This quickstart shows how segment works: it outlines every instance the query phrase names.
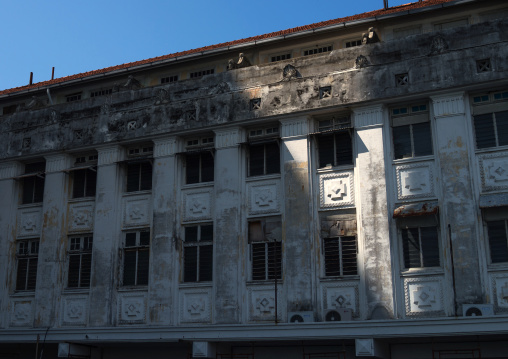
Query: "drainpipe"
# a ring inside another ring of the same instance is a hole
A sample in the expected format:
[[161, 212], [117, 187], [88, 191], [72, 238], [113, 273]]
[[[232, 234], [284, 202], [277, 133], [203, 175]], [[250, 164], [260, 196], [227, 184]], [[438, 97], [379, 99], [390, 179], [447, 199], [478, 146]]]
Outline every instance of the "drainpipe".
[[51, 89], [47, 88], [47, 95], [51, 106], [52, 104], [53, 106], [53, 102], [51, 97], [50, 90]]

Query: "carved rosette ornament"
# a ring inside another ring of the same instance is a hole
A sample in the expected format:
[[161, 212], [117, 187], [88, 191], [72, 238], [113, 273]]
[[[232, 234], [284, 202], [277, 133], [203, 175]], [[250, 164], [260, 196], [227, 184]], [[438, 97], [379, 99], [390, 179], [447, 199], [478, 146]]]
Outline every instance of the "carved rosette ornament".
[[442, 36], [438, 35], [432, 38], [431, 47], [430, 51], [431, 50], [430, 54], [433, 55], [442, 53], [448, 50], [449, 47], [446, 41]]
[[300, 78], [302, 77], [298, 70], [292, 65], [289, 64], [285, 66], [283, 70], [283, 81], [287, 81], [291, 80], [295, 78]]
[[360, 55], [356, 58], [355, 63], [355, 68], [357, 69], [366, 67], [369, 65], [369, 61], [368, 60], [365, 56], [361, 55]]

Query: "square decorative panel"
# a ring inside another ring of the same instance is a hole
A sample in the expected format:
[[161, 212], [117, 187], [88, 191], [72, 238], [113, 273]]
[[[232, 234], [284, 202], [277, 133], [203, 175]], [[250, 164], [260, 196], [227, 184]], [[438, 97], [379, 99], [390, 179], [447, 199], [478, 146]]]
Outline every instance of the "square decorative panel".
[[81, 231], [86, 232], [90, 232], [93, 230], [94, 216], [94, 202], [81, 202], [77, 203], [71, 203], [69, 206], [69, 214], [68, 227], [69, 231], [73, 232], [77, 232]]
[[39, 237], [41, 233], [41, 227], [42, 207], [32, 208], [20, 209], [18, 212], [17, 238], [32, 237]]
[[200, 288], [198, 289], [180, 289], [180, 323], [211, 323], [211, 308], [212, 288]]
[[[248, 287], [248, 321], [275, 321], [275, 292], [274, 285], [252, 285]], [[285, 307], [283, 306], [282, 285], [278, 286], [277, 305], [277, 317], [278, 321], [282, 321], [283, 317], [282, 314], [285, 313]]]
[[10, 325], [14, 327], [31, 327], [33, 324], [33, 301], [30, 297], [30, 299], [24, 299], [14, 300], [11, 302]]
[[354, 192], [353, 171], [349, 171], [345, 172], [342, 172], [330, 174], [324, 174], [319, 177], [320, 187], [320, 207], [323, 208], [349, 207], [354, 206]]
[[212, 219], [212, 213], [211, 209], [212, 203], [212, 195], [210, 189], [205, 191], [195, 192], [184, 192], [183, 196], [184, 198], [184, 203], [185, 207], [184, 218], [185, 221], [189, 221], [205, 219]]
[[494, 297], [494, 307], [496, 313], [503, 312], [505, 313], [508, 312], [508, 273], [500, 273], [491, 275], [491, 279]]
[[81, 326], [86, 325], [87, 322], [88, 296], [68, 296], [63, 298], [62, 303], [62, 311], [63, 315], [62, 320], [62, 325], [67, 326]]
[[504, 152], [499, 153], [489, 154], [479, 156], [480, 173], [481, 177], [482, 189], [485, 191], [491, 191], [508, 189], [508, 153]]
[[397, 190], [398, 200], [405, 200], [418, 198], [435, 197], [433, 173], [433, 163], [429, 162], [415, 164], [396, 166]]
[[124, 203], [123, 208], [123, 223], [124, 227], [143, 226], [149, 226], [150, 224], [151, 211], [150, 210], [150, 197], [146, 195], [141, 196], [128, 196], [123, 199]]
[[118, 311], [119, 309], [118, 318], [120, 324], [140, 324], [145, 323], [146, 319], [146, 299], [144, 294], [121, 294], [119, 297]]
[[351, 281], [349, 282], [327, 282], [321, 284], [324, 315], [330, 310], [336, 310], [342, 308], [349, 308], [353, 310], [353, 317], [359, 317], [359, 295], [358, 282]]
[[280, 211], [279, 207], [280, 197], [280, 192], [277, 180], [271, 182], [253, 183], [249, 183], [248, 187], [249, 199], [249, 214], [272, 213], [276, 213]]
[[417, 278], [404, 278], [405, 305], [406, 311], [406, 316], [411, 317], [420, 317], [439, 316], [444, 315], [444, 302], [442, 284], [442, 278], [438, 277], [419, 277]]

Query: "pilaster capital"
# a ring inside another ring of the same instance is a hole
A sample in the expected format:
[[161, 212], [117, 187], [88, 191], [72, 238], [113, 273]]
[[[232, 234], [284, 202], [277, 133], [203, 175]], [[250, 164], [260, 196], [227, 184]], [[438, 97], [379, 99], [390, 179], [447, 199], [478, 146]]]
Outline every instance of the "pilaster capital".
[[125, 151], [123, 147], [116, 145], [111, 146], [97, 147], [98, 157], [98, 165], [100, 166], [105, 165], [109, 165], [117, 162], [123, 160], [125, 155]]
[[215, 148], [218, 149], [233, 147], [236, 147], [239, 143], [244, 142], [245, 138], [245, 131], [240, 127], [230, 127], [232, 128], [227, 128], [214, 130], [215, 136]]
[[11, 161], [13, 162], [8, 162], [0, 163], [0, 180], [12, 178], [17, 176], [23, 173], [23, 164], [19, 162], [17, 162]]
[[46, 165], [45, 169], [46, 173], [50, 173], [61, 172], [67, 169], [71, 166], [73, 157], [67, 154], [54, 154], [56, 155], [51, 155], [45, 156], [46, 161]]
[[176, 136], [174, 136], [156, 139], [153, 140], [154, 148], [153, 157], [156, 158], [171, 156], [175, 155], [177, 151], [178, 139]]
[[364, 128], [378, 126], [383, 126], [383, 121], [384, 105], [376, 105], [374, 106], [370, 106], [357, 108], [353, 109], [354, 119], [354, 127], [358, 129], [359, 128]]
[[309, 133], [309, 118], [306, 116], [302, 116], [300, 117], [280, 120], [281, 126], [281, 138], [295, 137], [300, 136], [307, 136]]
[[465, 92], [459, 92], [443, 95], [430, 97], [432, 102], [434, 114], [435, 118], [442, 117], [453, 116], [465, 114], [465, 107], [464, 100]]

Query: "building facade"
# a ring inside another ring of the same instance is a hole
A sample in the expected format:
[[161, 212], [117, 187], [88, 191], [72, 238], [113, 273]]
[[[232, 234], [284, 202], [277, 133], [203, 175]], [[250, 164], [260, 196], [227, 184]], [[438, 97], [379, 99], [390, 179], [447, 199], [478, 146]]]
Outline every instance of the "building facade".
[[406, 5], [35, 84], [0, 92], [0, 337], [0, 358], [58, 357], [109, 358], [215, 357], [220, 358], [409, 358], [505, 358], [508, 349], [508, 8], [503, 0], [426, 0]]

